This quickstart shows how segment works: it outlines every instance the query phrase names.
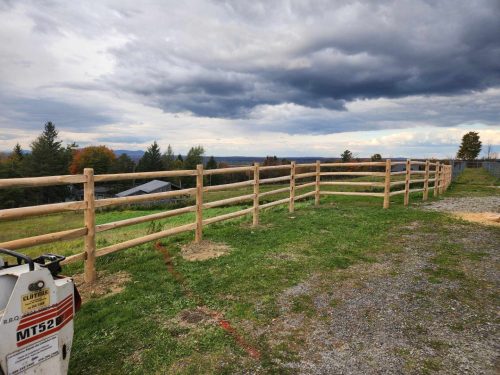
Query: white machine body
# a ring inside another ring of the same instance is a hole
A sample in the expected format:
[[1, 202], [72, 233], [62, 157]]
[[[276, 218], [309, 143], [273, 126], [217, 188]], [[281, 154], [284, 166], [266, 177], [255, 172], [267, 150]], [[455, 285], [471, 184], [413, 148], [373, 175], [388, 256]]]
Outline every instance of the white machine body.
[[73, 281], [68, 277], [54, 277], [48, 269], [39, 264], [35, 263], [32, 271], [28, 264], [24, 264], [3, 268], [3, 261], [0, 265], [0, 375], [34, 374], [41, 375], [54, 375], [67, 374], [73, 336], [73, 317], [75, 312], [74, 289]]

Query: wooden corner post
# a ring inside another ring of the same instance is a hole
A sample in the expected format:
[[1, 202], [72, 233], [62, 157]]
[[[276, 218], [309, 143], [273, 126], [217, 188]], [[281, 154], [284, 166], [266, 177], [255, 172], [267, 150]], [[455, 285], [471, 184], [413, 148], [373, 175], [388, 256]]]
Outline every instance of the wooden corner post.
[[440, 184], [440, 189], [439, 193], [442, 194], [445, 192], [446, 188], [446, 167], [448, 167], [444, 164], [442, 165], [441, 166], [441, 170], [440, 175], [441, 179]]
[[259, 204], [260, 182], [260, 168], [259, 163], [255, 163], [254, 166], [254, 187], [253, 191], [254, 195], [253, 202], [253, 226], [257, 226], [259, 223]]
[[291, 162], [290, 182], [290, 194], [289, 211], [290, 213], [294, 212], [295, 192], [295, 183], [296, 165], [295, 160]]
[[316, 206], [319, 205], [320, 201], [320, 181], [321, 165], [319, 160], [316, 161], [315, 180], [315, 204]]
[[407, 206], [409, 205], [409, 196], [410, 188], [411, 168], [411, 160], [409, 159], [407, 159], [406, 164], [405, 182], [404, 201], [404, 205]]
[[429, 160], [426, 160], [425, 169], [424, 181], [424, 185], [423, 190], [424, 188], [423, 195], [423, 201], [424, 201], [428, 200], [428, 196], [429, 178], [429, 172], [430, 164]]
[[197, 167], [196, 182], [196, 218], [195, 239], [195, 243], [200, 243], [202, 239], [203, 217], [203, 165], [198, 163]]
[[434, 187], [433, 196], [435, 197], [439, 195], [439, 187], [440, 169], [440, 163], [438, 162], [437, 161], [435, 166], [434, 183]]
[[84, 201], [86, 205], [84, 212], [84, 221], [87, 232], [84, 238], [85, 255], [84, 268], [84, 281], [87, 283], [92, 283], [96, 281], [97, 275], [95, 262], [96, 262], [95, 215], [95, 198], [94, 191], [95, 193], [94, 180], [94, 172], [92, 168], [84, 168], [84, 175], [86, 180], [84, 183]]
[[385, 209], [389, 208], [390, 204], [390, 196], [391, 176], [391, 159], [386, 159], [385, 175], [384, 190], [384, 195], [383, 208]]

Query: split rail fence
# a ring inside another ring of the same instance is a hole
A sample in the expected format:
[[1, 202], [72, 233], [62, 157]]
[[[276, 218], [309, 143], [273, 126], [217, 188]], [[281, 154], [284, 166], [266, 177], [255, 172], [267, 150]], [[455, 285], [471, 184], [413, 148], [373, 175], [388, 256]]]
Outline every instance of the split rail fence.
[[[0, 188], [21, 188], [40, 187], [71, 184], [84, 184], [84, 201], [68, 202], [0, 210], [0, 220], [5, 220], [70, 211], [83, 211], [84, 221], [83, 227], [0, 243], [0, 247], [13, 250], [84, 237], [84, 251], [66, 258], [64, 264], [83, 260], [85, 282], [93, 282], [96, 278], [96, 258], [101, 256], [173, 235], [194, 230], [196, 243], [202, 240], [204, 226], [249, 214], [253, 215], [253, 225], [258, 225], [260, 210], [287, 203], [290, 212], [294, 211], [296, 201], [314, 196], [315, 205], [319, 205], [321, 195], [330, 195], [371, 196], [383, 198], [383, 208], [389, 208], [391, 196], [404, 194], [404, 204], [409, 205], [410, 193], [423, 192], [423, 201], [428, 199], [429, 191], [433, 189], [433, 195], [438, 196], [446, 190], [452, 179], [452, 166], [425, 161], [392, 162], [388, 160], [379, 162], [335, 163], [320, 163], [298, 164], [294, 162], [285, 165], [261, 166], [257, 163], [252, 166], [233, 167], [220, 169], [204, 170], [203, 165], [198, 165], [196, 170], [184, 170], [115, 174], [94, 175], [92, 168], [84, 169], [84, 174], [27, 178], [0, 179]], [[196, 187], [172, 191], [119, 198], [95, 199], [94, 184], [115, 181], [190, 176], [196, 178]], [[96, 209], [106, 207], [164, 200], [171, 197], [188, 195], [197, 198], [194, 205], [114, 222], [96, 225]], [[195, 211], [195, 222], [164, 230], [98, 249], [96, 247], [96, 233], [183, 214]], [[246, 181], [212, 186], [204, 186], [204, 176], [235, 173], [250, 173], [254, 177]], [[204, 192], [229, 190], [253, 186], [253, 193], [205, 203]], [[203, 219], [203, 210], [246, 201], [253, 201], [252, 206], [238, 211]], [[329, 191], [321, 188], [323, 186], [342, 186], [380, 188], [384, 192]], [[321, 179], [328, 176], [356, 177], [371, 176], [383, 178], [383, 182], [334, 180], [326, 181]], [[356, 168], [358, 167], [379, 167], [384, 172], [324, 171], [328, 169]], [[265, 184], [286, 183], [290, 186], [260, 193], [260, 187]], [[261, 204], [261, 198], [282, 193], [290, 193], [287, 198]], [[284, 176], [260, 179], [261, 172], [282, 171], [288, 174]], [[392, 171], [393, 166], [406, 165], [403, 171]], [[296, 194], [307, 187], [314, 188], [311, 192]], [[423, 188], [412, 188], [411, 184], [422, 183]], [[390, 180], [394, 176], [404, 175], [404, 179]], [[391, 187], [404, 187], [400, 190], [391, 191]], [[418, 170], [414, 170], [411, 166], [418, 166]], [[306, 178], [312, 182], [303, 182]], [[415, 175], [421, 178], [411, 178]]]

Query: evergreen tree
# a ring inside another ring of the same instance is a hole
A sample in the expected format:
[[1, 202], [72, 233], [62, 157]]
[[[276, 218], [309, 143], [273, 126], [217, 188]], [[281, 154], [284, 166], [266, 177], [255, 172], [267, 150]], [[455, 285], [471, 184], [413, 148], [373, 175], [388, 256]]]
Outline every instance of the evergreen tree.
[[[217, 169], [218, 165], [216, 160], [215, 160], [214, 156], [211, 156], [208, 160], [206, 164], [205, 169]], [[221, 175], [209, 175], [209, 184], [210, 186], [213, 184], [219, 184], [221, 180]]]
[[188, 153], [184, 162], [184, 167], [187, 169], [196, 169], [197, 165], [199, 164], [203, 164], [204, 147], [200, 146], [195, 146], [197, 147], [191, 147], [191, 148]]
[[208, 160], [206, 164], [205, 169], [217, 169], [217, 163], [214, 157], [215, 156], [211, 156]]
[[353, 156], [351, 151], [347, 150], [345, 150], [341, 155], [342, 162], [348, 162], [352, 160]]
[[133, 160], [125, 153], [119, 156], [119, 157], [115, 159], [111, 167], [111, 173], [129, 173], [134, 172], [135, 168], [135, 164]]
[[480, 140], [478, 132], [471, 132], [473, 131], [467, 133], [463, 136], [461, 145], [457, 154], [457, 159], [468, 160], [473, 160], [477, 158], [481, 150], [481, 146], [482, 144]]
[[178, 154], [177, 159], [179, 161], [182, 163], [184, 162], [183, 158], [181, 154]]
[[177, 164], [176, 163], [176, 159], [172, 148], [170, 144], [169, 144], [167, 148], [167, 151], [163, 154], [162, 158], [163, 168], [166, 170], [172, 170], [176, 169]]
[[[34, 176], [32, 177], [45, 176], [62, 175], [67, 174], [70, 160], [70, 152], [71, 148], [64, 148], [61, 141], [58, 138], [58, 132], [52, 122], [47, 122], [42, 133], [31, 145], [31, 154], [25, 157], [26, 176]], [[37, 203], [47, 203], [61, 201], [68, 195], [69, 191], [65, 185], [61, 187], [53, 187], [37, 189], [36, 198]]]
[[163, 170], [163, 166], [161, 152], [159, 146], [155, 140], [152, 145], [148, 148], [143, 156], [139, 161], [137, 166], [137, 170], [142, 172], [149, 171], [158, 171]]
[[377, 154], [373, 154], [371, 157], [371, 161], [375, 162], [383, 160], [382, 159], [382, 158], [380, 154], [376, 153]]

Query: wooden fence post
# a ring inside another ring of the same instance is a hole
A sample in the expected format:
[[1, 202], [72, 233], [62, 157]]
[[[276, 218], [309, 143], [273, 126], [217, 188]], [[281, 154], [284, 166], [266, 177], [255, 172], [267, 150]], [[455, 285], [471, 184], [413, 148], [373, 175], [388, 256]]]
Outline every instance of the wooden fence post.
[[445, 183], [446, 185], [446, 165], [443, 164], [441, 167], [441, 171], [440, 175], [441, 179], [440, 186], [440, 194], [442, 194], [445, 192], [446, 188]]
[[254, 191], [253, 208], [253, 226], [257, 226], [259, 223], [259, 204], [260, 182], [260, 172], [259, 163], [255, 163], [254, 166], [254, 188], [253, 193]]
[[290, 197], [289, 208], [289, 212], [292, 213], [294, 212], [295, 192], [295, 181], [296, 165], [295, 160], [291, 162], [290, 182]]
[[433, 193], [434, 197], [438, 196], [439, 192], [439, 186], [440, 168], [440, 163], [438, 162], [436, 162], [434, 178], [434, 191]]
[[407, 206], [409, 205], [409, 192], [410, 188], [411, 168], [411, 160], [407, 158], [406, 165], [405, 184], [404, 201], [404, 205]]
[[385, 209], [389, 208], [390, 204], [390, 194], [391, 174], [391, 159], [386, 159], [385, 176], [384, 191], [384, 195], [383, 208]]
[[95, 254], [96, 250], [95, 227], [95, 197], [94, 193], [95, 189], [94, 184], [94, 172], [92, 168], [84, 168], [84, 174], [86, 178], [86, 182], [84, 182], [84, 202], [86, 203], [86, 207], [84, 211], [84, 221], [87, 232], [84, 238], [85, 257], [84, 266], [84, 281], [87, 283], [92, 283], [97, 279], [96, 265], [95, 267], [96, 258]]
[[320, 201], [320, 177], [321, 165], [319, 160], [316, 161], [316, 165], [315, 186], [315, 204], [316, 206], [319, 205]]
[[196, 187], [196, 218], [195, 239], [195, 243], [200, 243], [202, 239], [203, 217], [203, 164], [197, 164]]
[[428, 199], [428, 195], [429, 177], [429, 172], [430, 164], [429, 160], [426, 160], [425, 169], [424, 182], [423, 201], [429, 200]]

